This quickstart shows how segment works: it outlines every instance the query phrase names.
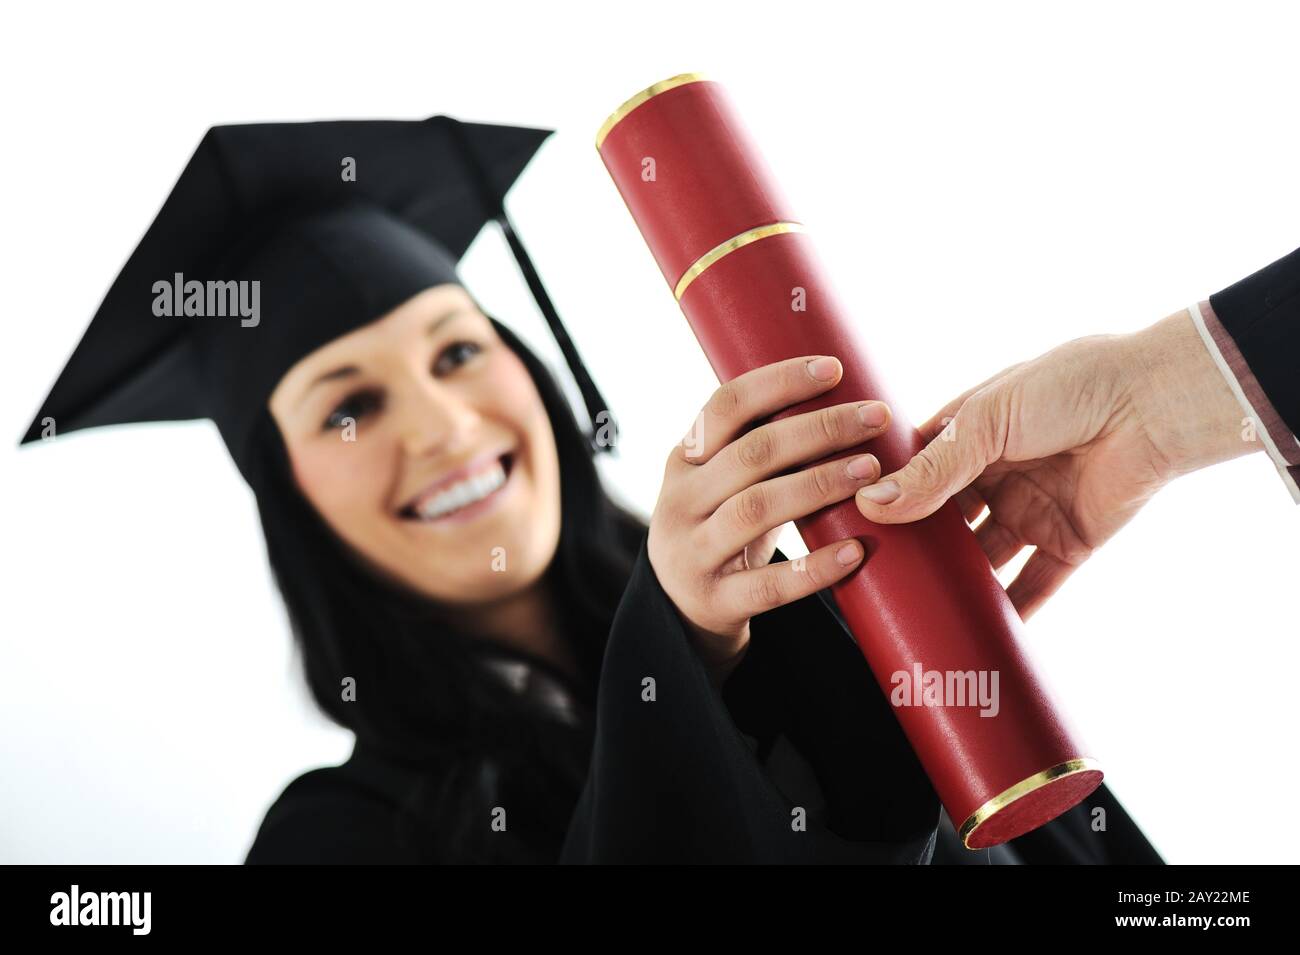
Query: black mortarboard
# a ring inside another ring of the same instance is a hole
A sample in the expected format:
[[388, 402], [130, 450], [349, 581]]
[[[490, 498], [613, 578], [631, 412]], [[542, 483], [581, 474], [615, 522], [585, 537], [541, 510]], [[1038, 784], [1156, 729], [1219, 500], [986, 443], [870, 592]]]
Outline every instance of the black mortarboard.
[[154, 221], [110, 289], [22, 441], [40, 439], [50, 418], [56, 433], [119, 423], [212, 418], [244, 474], [250, 434], [277, 382], [290, 366], [317, 347], [376, 318], [427, 287], [458, 281], [456, 264], [486, 222], [497, 220], [579, 386], [591, 420], [593, 450], [612, 448], [615, 441], [594, 439], [602, 424], [613, 430], [607, 407], [583, 365], [504, 210], [502, 198], [552, 130], [471, 123], [439, 115], [423, 121], [351, 121], [217, 126], [206, 133]]

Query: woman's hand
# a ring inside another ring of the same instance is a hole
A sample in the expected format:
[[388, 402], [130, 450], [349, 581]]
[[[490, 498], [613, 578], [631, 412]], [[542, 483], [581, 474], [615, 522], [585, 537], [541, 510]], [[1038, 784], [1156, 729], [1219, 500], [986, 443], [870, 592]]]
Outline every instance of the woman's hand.
[[668, 456], [660, 494], [649, 526], [648, 555], [661, 586], [678, 611], [715, 684], [720, 686], [748, 647], [750, 618], [826, 588], [856, 569], [863, 555], [862, 544], [851, 538], [819, 549], [799, 560], [770, 564], [781, 525], [851, 497], [879, 476], [879, 463], [870, 453], [801, 470], [793, 469], [876, 437], [888, 427], [889, 410], [879, 401], [858, 401], [833, 406], [753, 427], [753, 423], [830, 390], [839, 380], [843, 369], [836, 358], [811, 356], [786, 360], [755, 369], [717, 388], [688, 435]]
[[975, 532], [994, 569], [1000, 569], [1028, 545], [1037, 548], [1007, 590], [1022, 618], [1028, 619], [1097, 548], [1119, 530], [1160, 487], [1182, 473], [1258, 449], [1261, 444], [1245, 440], [1243, 414], [1184, 310], [1132, 335], [1093, 336], [1068, 342], [1034, 360], [1013, 366], [954, 399], [919, 429], [928, 445], [903, 468], [858, 493], [857, 504], [864, 517], [878, 523], [910, 522], [929, 516], [954, 494], [967, 520], [973, 522], [987, 505], [990, 513]]

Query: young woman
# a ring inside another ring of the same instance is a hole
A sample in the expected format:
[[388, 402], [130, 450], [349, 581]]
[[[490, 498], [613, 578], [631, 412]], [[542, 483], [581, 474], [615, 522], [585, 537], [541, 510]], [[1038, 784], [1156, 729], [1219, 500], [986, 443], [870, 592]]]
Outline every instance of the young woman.
[[[833, 356], [799, 356], [752, 372], [716, 390], [686, 439], [668, 452], [661, 494], [648, 526], [607, 497], [592, 459], [595, 449], [544, 366], [459, 282], [454, 263], [487, 218], [503, 219], [498, 200], [546, 133], [437, 120], [426, 123], [338, 123], [214, 128], [113, 288], [27, 437], [120, 421], [210, 416], [256, 495], [274, 575], [287, 605], [308, 682], [319, 707], [357, 736], [350, 760], [296, 778], [270, 809], [248, 854], [248, 862], [860, 861], [1063, 862], [1160, 861], [1105, 787], [1063, 818], [988, 854], [964, 851], [825, 588], [859, 567], [861, 544], [845, 540], [790, 566], [774, 546], [781, 525], [850, 496], [880, 475], [871, 455], [800, 471], [799, 466], [883, 433], [889, 409], [864, 400], [755, 427], [755, 422], [833, 387], [841, 371]], [[256, 313], [210, 314], [211, 280], [256, 284]], [[604, 408], [557, 322], [552, 323], [596, 422]], [[159, 314], [157, 283], [176, 275], [182, 314]], [[337, 177], [340, 159], [353, 161], [356, 178]]]

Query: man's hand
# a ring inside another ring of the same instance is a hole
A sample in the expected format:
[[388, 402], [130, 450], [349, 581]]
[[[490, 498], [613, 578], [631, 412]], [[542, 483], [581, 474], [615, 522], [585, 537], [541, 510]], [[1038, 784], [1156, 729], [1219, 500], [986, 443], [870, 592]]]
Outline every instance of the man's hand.
[[1180, 474], [1259, 449], [1261, 444], [1243, 439], [1243, 413], [1199, 337], [1186, 309], [1140, 332], [1129, 335], [1087, 337], [1068, 342], [1033, 360], [1014, 365], [954, 399], [920, 428], [928, 445], [903, 468], [858, 491], [856, 502], [863, 515], [875, 523], [911, 522], [926, 517], [955, 495], [966, 519], [973, 523], [987, 505], [988, 515], [975, 531], [994, 568], [998, 570], [1028, 545], [1037, 548], [1007, 590], [1021, 616], [1027, 620], [1096, 549], [1117, 532], [1160, 487]]

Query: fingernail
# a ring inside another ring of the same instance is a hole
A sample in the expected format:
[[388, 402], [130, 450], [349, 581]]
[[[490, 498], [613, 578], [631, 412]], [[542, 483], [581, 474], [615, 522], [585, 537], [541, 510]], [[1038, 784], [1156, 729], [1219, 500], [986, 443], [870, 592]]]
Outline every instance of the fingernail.
[[835, 357], [821, 357], [807, 363], [807, 369], [811, 377], [820, 381], [827, 381], [834, 380], [838, 373], [839, 363]]
[[866, 427], [877, 428], [883, 426], [887, 419], [887, 408], [883, 402], [873, 401], [860, 405], [857, 412], [860, 420]]
[[862, 488], [857, 493], [859, 497], [871, 503], [883, 505], [891, 503], [899, 497], [901, 492], [900, 487], [896, 481], [890, 480]]
[[847, 471], [850, 477], [857, 479], [864, 479], [879, 476], [879, 467], [877, 459], [871, 454], [864, 454], [848, 460]]
[[847, 543], [838, 549], [835, 555], [837, 561], [842, 565], [848, 566], [859, 560], [860, 550], [858, 543]]

